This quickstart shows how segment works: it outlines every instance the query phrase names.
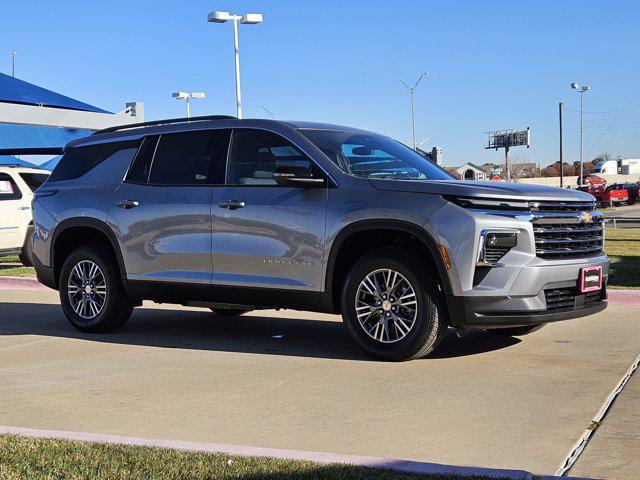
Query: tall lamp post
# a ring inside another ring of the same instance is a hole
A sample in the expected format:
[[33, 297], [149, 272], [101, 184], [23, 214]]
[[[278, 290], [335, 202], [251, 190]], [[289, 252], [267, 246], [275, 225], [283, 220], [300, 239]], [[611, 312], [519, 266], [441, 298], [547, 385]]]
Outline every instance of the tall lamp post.
[[172, 93], [172, 97], [178, 100], [186, 100], [186, 106], [187, 118], [190, 118], [190, 102], [191, 98], [197, 99], [201, 99], [205, 98], [205, 92], [195, 92], [189, 93], [180, 91]]
[[583, 171], [583, 94], [591, 89], [588, 85], [583, 85], [581, 86], [576, 83], [571, 83], [570, 87], [580, 93], [580, 176], [579, 178], [581, 186], [584, 182]]
[[249, 13], [242, 15], [237, 15], [224, 11], [213, 11], [207, 15], [207, 21], [213, 23], [224, 23], [230, 20], [233, 21], [234, 42], [235, 62], [236, 95], [237, 99], [237, 115], [238, 119], [242, 119], [241, 91], [240, 80], [239, 48], [238, 47], [238, 21], [242, 24], [259, 24], [263, 22], [263, 18], [262, 14], [253, 14]]
[[266, 107], [262, 105], [260, 105], [258, 106], [271, 116], [272, 119], [275, 119], [275, 115], [271, 110]]
[[410, 86], [401, 80], [396, 80], [396, 82], [402, 85], [409, 91], [411, 100], [412, 125], [413, 139], [413, 150], [415, 151], [417, 148], [416, 138], [415, 123], [415, 114], [414, 97], [414, 93], [421, 81], [423, 77], [429, 75], [431, 72], [423, 72], [414, 84]]

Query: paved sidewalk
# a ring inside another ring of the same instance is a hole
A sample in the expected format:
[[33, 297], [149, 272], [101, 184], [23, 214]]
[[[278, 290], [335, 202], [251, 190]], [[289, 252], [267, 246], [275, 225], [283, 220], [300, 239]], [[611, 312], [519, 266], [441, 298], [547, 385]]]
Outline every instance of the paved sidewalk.
[[588, 476], [596, 478], [623, 480], [637, 480], [640, 476], [640, 372], [636, 371], [620, 394], [616, 399], [601, 425], [593, 435], [582, 454], [569, 472], [570, 476]]
[[552, 474], [640, 350], [639, 308], [615, 305], [591, 317], [552, 324], [522, 339], [477, 332], [459, 340], [451, 331], [434, 358], [402, 363], [375, 362], [361, 353], [349, 338], [338, 317], [293, 311], [261, 311], [243, 317], [219, 318], [204, 310], [145, 303], [122, 331], [103, 335], [85, 335], [71, 329], [63, 315], [55, 291], [0, 291], [0, 425], [227, 444], [404, 459], [453, 465], [527, 470], [539, 474]]

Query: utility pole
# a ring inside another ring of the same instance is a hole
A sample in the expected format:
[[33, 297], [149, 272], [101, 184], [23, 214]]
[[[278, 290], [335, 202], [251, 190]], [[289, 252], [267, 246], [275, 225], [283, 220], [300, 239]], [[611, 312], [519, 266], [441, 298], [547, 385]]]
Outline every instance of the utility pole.
[[15, 78], [15, 61], [16, 51], [14, 50], [10, 53], [12, 53], [12, 77]]
[[509, 146], [505, 146], [505, 166], [507, 178], [507, 182], [511, 180], [511, 173], [509, 164], [508, 159]]
[[563, 172], [564, 168], [563, 167], [563, 132], [562, 111], [563, 103], [559, 101], [559, 148], [560, 170], [560, 188], [563, 188], [563, 176], [564, 178]]

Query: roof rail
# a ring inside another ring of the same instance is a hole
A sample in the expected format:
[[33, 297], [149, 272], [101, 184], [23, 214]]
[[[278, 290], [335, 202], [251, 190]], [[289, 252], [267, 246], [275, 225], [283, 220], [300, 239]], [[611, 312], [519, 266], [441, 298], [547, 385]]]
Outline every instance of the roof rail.
[[209, 116], [204, 116], [185, 118], [179, 118], [159, 120], [152, 121], [132, 124], [128, 124], [111, 127], [96, 131], [91, 135], [113, 132], [126, 129], [170, 124], [179, 123], [185, 123], [197, 121], [218, 120], [236, 119], [238, 117], [226, 115], [211, 115]]

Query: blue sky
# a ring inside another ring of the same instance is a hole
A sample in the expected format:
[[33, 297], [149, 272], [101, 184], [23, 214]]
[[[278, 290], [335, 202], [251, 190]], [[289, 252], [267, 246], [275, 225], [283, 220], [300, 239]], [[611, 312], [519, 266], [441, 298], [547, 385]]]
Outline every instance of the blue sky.
[[[206, 24], [206, 13], [216, 9], [237, 12], [263, 12], [265, 21], [263, 25], [240, 26], [240, 43], [244, 117], [266, 117], [258, 105], [265, 105], [281, 119], [315, 120], [351, 125], [378, 131], [409, 143], [411, 135], [409, 94], [393, 80], [413, 81], [423, 71], [431, 72], [416, 93], [418, 140], [430, 137], [424, 146], [442, 146], [446, 165], [500, 161], [503, 153], [484, 149], [487, 130], [532, 127], [532, 149], [512, 149], [524, 159], [545, 165], [558, 159], [558, 101], [577, 110], [579, 98], [569, 87], [570, 82], [588, 83], [593, 89], [585, 95], [586, 112], [609, 112], [640, 103], [640, 1], [539, 1], [535, 2], [349, 1], [111, 0], [107, 2], [22, 0], [4, 2], [0, 33], [0, 71], [11, 73], [11, 49], [16, 49], [17, 77], [113, 111], [123, 109], [125, 101], [144, 101], [147, 119], [183, 116], [184, 104], [169, 97], [173, 90], [206, 91], [207, 99], [192, 102], [192, 114], [235, 114], [235, 102], [231, 24]], [[585, 150], [588, 159], [599, 153], [640, 157], [640, 108], [632, 108], [620, 113], [589, 113], [585, 115]], [[578, 114], [566, 111], [565, 160], [578, 159]]]

